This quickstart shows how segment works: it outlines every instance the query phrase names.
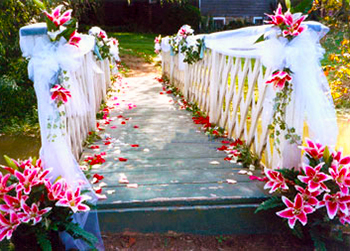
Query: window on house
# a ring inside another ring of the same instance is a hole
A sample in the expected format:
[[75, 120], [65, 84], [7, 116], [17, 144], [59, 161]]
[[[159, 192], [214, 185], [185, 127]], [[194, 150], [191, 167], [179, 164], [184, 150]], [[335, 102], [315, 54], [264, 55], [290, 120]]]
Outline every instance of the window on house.
[[149, 4], [156, 4], [157, 2], [157, 0], [149, 0]]
[[253, 17], [253, 24], [255, 24], [262, 25], [263, 23], [263, 17]]
[[226, 23], [226, 21], [225, 17], [213, 17], [213, 19], [214, 25], [216, 29], [219, 29], [224, 27]]

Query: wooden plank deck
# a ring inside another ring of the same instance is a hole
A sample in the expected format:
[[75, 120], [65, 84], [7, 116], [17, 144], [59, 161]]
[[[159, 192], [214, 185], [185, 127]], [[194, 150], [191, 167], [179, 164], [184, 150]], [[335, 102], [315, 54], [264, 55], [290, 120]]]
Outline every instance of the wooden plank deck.
[[[267, 197], [266, 193], [262, 189], [262, 184], [250, 181], [247, 175], [238, 175], [241, 166], [224, 161], [225, 154], [216, 150], [222, 145], [220, 140], [211, 140], [192, 121], [190, 112], [180, 109], [177, 105], [173, 104], [171, 95], [165, 94], [161, 95], [162, 87], [152, 76], [125, 79], [128, 84], [123, 86], [120, 93], [113, 94], [107, 103], [115, 106], [110, 115], [112, 120], [103, 133], [110, 135], [111, 144], [105, 145], [103, 139], [93, 144], [100, 146], [97, 150], [85, 149], [82, 159], [95, 153], [106, 152], [106, 162], [91, 172], [105, 176], [102, 181], [107, 184], [101, 190], [108, 198], [98, 202], [98, 212], [102, 231], [113, 232], [122, 232], [126, 230], [140, 232], [164, 232], [171, 231], [207, 234], [242, 233], [262, 233], [278, 229], [278, 225], [266, 224], [266, 220], [272, 221], [270, 215], [253, 213], [259, 203]], [[137, 184], [138, 188], [129, 188], [118, 182], [121, 174], [125, 175], [131, 184]], [[231, 179], [238, 180], [237, 184], [228, 184], [225, 179]], [[129, 110], [128, 103], [136, 104], [137, 107]], [[119, 161], [120, 157], [128, 159], [124, 162]], [[136, 143], [140, 147], [130, 147]]]

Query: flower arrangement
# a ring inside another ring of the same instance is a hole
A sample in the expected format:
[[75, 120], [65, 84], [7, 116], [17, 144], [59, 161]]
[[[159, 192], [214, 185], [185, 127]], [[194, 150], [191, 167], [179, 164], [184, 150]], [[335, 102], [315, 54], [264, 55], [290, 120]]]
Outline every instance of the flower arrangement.
[[[64, 231], [71, 235], [74, 239], [82, 239], [93, 248], [97, 240], [95, 236], [85, 231], [76, 223], [72, 222], [72, 217], [73, 213], [90, 211], [90, 209], [86, 202], [89, 197], [83, 194], [80, 187], [74, 189], [67, 184], [64, 179], [59, 178], [53, 182], [50, 180], [50, 169], [43, 169], [41, 160], [29, 159], [22, 161], [16, 161], [5, 156], [7, 162], [7, 166], [1, 166], [0, 181], [0, 238], [1, 244], [10, 241], [15, 245], [16, 249], [27, 248], [35, 248], [34, 244], [44, 250], [51, 250], [53, 245], [57, 245], [58, 237], [58, 233]], [[30, 242], [29, 247], [25, 246], [26, 240]], [[57, 239], [52, 239], [55, 235]]]
[[[276, 95], [274, 99], [274, 107], [273, 120], [269, 127], [269, 129], [274, 132], [269, 136], [274, 139], [275, 147], [281, 142], [279, 136], [282, 135], [282, 131], [284, 131], [284, 138], [290, 142], [300, 144], [301, 136], [295, 133], [295, 128], [289, 127], [285, 121], [285, 112], [287, 107], [291, 100], [291, 94], [293, 90], [293, 84], [292, 86], [293, 76], [292, 78], [293, 72], [287, 67], [275, 70], [270, 78], [266, 82], [266, 84], [272, 84], [275, 91], [276, 91]], [[308, 17], [299, 13], [292, 14], [289, 9], [287, 12], [283, 13], [281, 4], [279, 4], [275, 12], [274, 10], [274, 15], [266, 15], [271, 19], [265, 22], [273, 25], [271, 29], [275, 32], [268, 32], [267, 34], [263, 34], [257, 41], [258, 42], [264, 41], [266, 37], [272, 34], [278, 38], [285, 39], [291, 41], [306, 29], [302, 22]], [[276, 150], [280, 151], [278, 146]]]
[[46, 22], [48, 31], [48, 35], [53, 42], [58, 41], [59, 41], [62, 37], [66, 39], [66, 41], [71, 41], [68, 43], [76, 43], [72, 41], [77, 41], [78, 37], [77, 33], [76, 32], [76, 27], [77, 23], [75, 19], [71, 17], [72, 10], [68, 10], [61, 14], [62, 8], [63, 10], [63, 5], [58, 5], [50, 14], [46, 11], [44, 11], [45, 17]]
[[108, 38], [108, 37], [105, 31], [98, 27], [94, 26], [89, 31], [89, 35], [94, 36], [96, 39], [96, 48], [94, 52], [94, 53], [97, 58], [97, 59], [101, 60], [114, 57], [118, 62], [119, 60], [119, 47], [118, 49], [119, 43], [115, 38]]
[[183, 53], [184, 57], [183, 62], [190, 64], [192, 64], [198, 62], [203, 56], [204, 43], [204, 39], [195, 39], [194, 36], [194, 30], [188, 25], [183, 25], [179, 30], [177, 34], [171, 37], [170, 36], [169, 42], [171, 49], [174, 54]]
[[[309, 238], [313, 240], [316, 248], [324, 250], [325, 246], [325, 241], [330, 238], [332, 230], [332, 225], [350, 223], [350, 195], [349, 191], [350, 183], [350, 156], [343, 156], [342, 151], [331, 151], [327, 146], [314, 142], [310, 139], [306, 139], [306, 146], [301, 147], [304, 151], [304, 156], [307, 162], [303, 164], [301, 170], [278, 169], [276, 170], [264, 169], [265, 178], [253, 177], [251, 179], [256, 179], [266, 182], [264, 188], [270, 189], [269, 193], [276, 194], [259, 206], [257, 211], [278, 208], [283, 209], [275, 213], [280, 217], [286, 219], [290, 228], [300, 237]], [[340, 229], [338, 234], [341, 236]]]
[[155, 45], [154, 46], [154, 51], [157, 55], [158, 54], [161, 52], [161, 35], [160, 35], [156, 37], [155, 37], [154, 41]]

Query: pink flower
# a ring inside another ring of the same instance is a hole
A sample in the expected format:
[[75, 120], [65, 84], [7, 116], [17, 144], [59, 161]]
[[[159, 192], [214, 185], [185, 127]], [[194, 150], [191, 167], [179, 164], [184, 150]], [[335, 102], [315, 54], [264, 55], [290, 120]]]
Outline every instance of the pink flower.
[[[80, 37], [76, 31], [74, 31], [70, 36], [70, 38], [68, 42], [68, 44], [75, 46], [79, 48], [79, 42], [80, 42], [82, 38]], [[66, 91], [68, 92], [67, 89]], [[69, 95], [70, 97], [70, 94]]]
[[286, 181], [283, 176], [280, 172], [275, 171], [265, 168], [265, 170], [264, 170], [266, 177], [270, 180], [265, 184], [264, 189], [268, 189], [271, 188], [271, 191], [270, 189], [269, 193], [273, 193], [274, 192], [278, 189], [287, 190], [288, 188]]
[[50, 90], [52, 94], [51, 97], [51, 99], [57, 101], [57, 102], [61, 102], [66, 103], [68, 101], [68, 97], [71, 97], [70, 91], [69, 91], [61, 86], [57, 84]]
[[188, 36], [193, 34], [194, 30], [188, 25], [184, 25], [179, 29], [178, 34], [178, 35], [182, 37], [182, 38], [186, 38]]
[[161, 41], [161, 36], [160, 35], [156, 37], [155, 38], [154, 43], [157, 44], [159, 44]]
[[326, 191], [330, 191], [327, 187], [323, 182], [327, 181], [332, 179], [332, 177], [320, 171], [320, 170], [324, 164], [325, 163], [320, 163], [314, 168], [310, 166], [306, 165], [303, 166], [303, 169], [306, 176], [299, 175], [298, 178], [299, 180], [308, 185], [308, 189], [310, 192], [314, 192], [321, 188]]
[[2, 241], [5, 237], [8, 239], [10, 239], [14, 230], [18, 227], [21, 223], [19, 216], [14, 212], [10, 212], [9, 217], [9, 219], [7, 219], [4, 215], [0, 214], [0, 241]]
[[323, 153], [325, 149], [325, 146], [321, 145], [323, 144], [313, 142], [313, 141], [307, 138], [305, 139], [307, 146], [305, 147], [299, 147], [304, 150], [305, 150], [306, 153], [315, 159], [319, 159], [323, 157]]
[[283, 30], [283, 36], [297, 36], [305, 30], [305, 26], [302, 26], [301, 23], [305, 20], [307, 16], [296, 13], [297, 14], [292, 14], [288, 11], [287, 11], [284, 16], [284, 20], [286, 25], [287, 25], [287, 30]]
[[17, 211], [21, 210], [21, 203], [26, 201], [29, 198], [26, 195], [22, 196], [22, 191], [17, 192], [17, 197], [13, 197], [8, 195], [4, 195], [3, 202], [4, 200], [5, 204], [1, 204], [0, 207], [0, 211], [2, 211], [8, 213], [14, 211], [16, 212]]
[[293, 229], [297, 220], [298, 220], [302, 223], [301, 224], [305, 226], [307, 223], [307, 214], [313, 213], [315, 210], [314, 208], [308, 205], [305, 205], [304, 201], [301, 195], [298, 193], [294, 199], [294, 203], [284, 196], [282, 196], [282, 200], [287, 207], [287, 208], [283, 210], [276, 213], [279, 216], [283, 218], [287, 218], [288, 219], [288, 223], [290, 228]]
[[66, 190], [67, 190], [67, 183], [62, 179], [56, 182], [56, 183], [52, 185], [51, 183], [47, 183], [46, 187], [48, 191], [48, 196], [49, 200], [53, 201], [61, 199], [64, 195]]
[[343, 213], [348, 214], [348, 208], [347, 203], [349, 203], [350, 201], [350, 195], [343, 195], [342, 193], [338, 192], [337, 193], [333, 195], [327, 194], [324, 195], [323, 200], [319, 203], [318, 207], [321, 207], [325, 205], [327, 209], [327, 213], [330, 219], [333, 219], [339, 210]]
[[102, 30], [98, 33], [98, 37], [102, 39], [107, 38], [107, 35], [105, 31]]
[[29, 194], [31, 190], [32, 187], [38, 184], [39, 184], [38, 180], [36, 179], [39, 171], [39, 169], [35, 168], [33, 169], [27, 169], [22, 173], [16, 170], [15, 173], [16, 178], [19, 180], [19, 184], [16, 187], [16, 191], [18, 192], [23, 190], [24, 192], [24, 194]]
[[298, 192], [300, 192], [301, 195], [306, 205], [315, 206], [317, 206], [319, 202], [316, 197], [321, 194], [321, 191], [319, 190], [317, 190], [313, 192], [311, 192], [307, 189], [305, 189], [301, 187], [296, 185], [295, 187]]
[[290, 82], [292, 79], [292, 78], [287, 72], [283, 71], [276, 71], [266, 82], [266, 84], [268, 84], [272, 83], [274, 89], [279, 88], [281, 91], [284, 87], [286, 82]]
[[[335, 153], [332, 153], [333, 161], [332, 165], [333, 164], [344, 165], [349, 165], [350, 163], [350, 156], [348, 156], [342, 157], [342, 153], [343, 152], [339, 151]], [[336, 162], [338, 163], [335, 163]]]
[[64, 24], [71, 19], [71, 16], [72, 10], [68, 10], [61, 15], [60, 14], [61, 10], [63, 6], [64, 5], [59, 5], [53, 10], [51, 14], [47, 13], [49, 12], [44, 11], [44, 13], [57, 27]]
[[21, 206], [22, 206], [23, 213], [18, 213], [18, 215], [21, 219], [22, 222], [27, 223], [32, 220], [33, 221], [33, 225], [35, 225], [42, 220], [42, 216], [47, 213], [51, 210], [51, 207], [47, 207], [43, 209], [39, 210], [39, 208], [37, 204], [33, 203], [31, 207], [30, 207], [23, 202]]
[[1, 172], [0, 175], [0, 199], [10, 191], [17, 185], [15, 184], [13, 184], [9, 186], [7, 186], [7, 182], [11, 175], [10, 174], [6, 174], [4, 177]]
[[278, 7], [275, 12], [274, 10], [274, 15], [272, 15], [264, 14], [266, 15], [272, 20], [268, 21], [264, 21], [268, 24], [271, 24], [279, 26], [280, 25], [284, 23], [284, 18], [282, 10], [282, 7], [280, 3], [279, 2]]
[[338, 165], [340, 164], [336, 162], [329, 168], [329, 172], [334, 180], [338, 185], [340, 189], [343, 194], [347, 194], [349, 193], [350, 181], [350, 172], [349, 168]]
[[349, 212], [348, 214], [341, 213], [343, 212], [338, 212], [339, 222], [340, 220], [341, 224], [345, 225], [346, 223], [350, 224], [350, 216]]
[[69, 207], [75, 213], [79, 211], [87, 211], [91, 209], [86, 205], [81, 203], [84, 201], [88, 199], [88, 197], [83, 195], [80, 195], [80, 188], [79, 186], [73, 194], [73, 192], [71, 189], [67, 189], [66, 193], [63, 195], [65, 196], [58, 201], [57, 200], [56, 206]]

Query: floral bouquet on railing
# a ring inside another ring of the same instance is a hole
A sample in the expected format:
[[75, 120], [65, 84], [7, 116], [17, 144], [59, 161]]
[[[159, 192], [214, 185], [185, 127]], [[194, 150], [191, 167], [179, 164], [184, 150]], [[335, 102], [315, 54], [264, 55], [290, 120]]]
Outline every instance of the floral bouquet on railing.
[[341, 240], [342, 233], [339, 228], [340, 224], [344, 225], [350, 222], [350, 156], [343, 156], [342, 151], [331, 151], [328, 147], [312, 141], [306, 138], [307, 146], [301, 147], [305, 152], [305, 158], [309, 162], [303, 165], [301, 170], [290, 169], [264, 170], [265, 178], [251, 176], [251, 179], [256, 179], [266, 182], [264, 188], [271, 190], [268, 192], [276, 194], [261, 204], [256, 211], [278, 208], [277, 216], [287, 220], [289, 226], [298, 237], [311, 239], [314, 243], [315, 247], [324, 251], [326, 241], [332, 239]]
[[[204, 39], [195, 39], [194, 34], [194, 30], [188, 25], [183, 25], [179, 30], [177, 34], [171, 37], [170, 36], [169, 42], [171, 49], [174, 54], [182, 53], [184, 56], [183, 62], [190, 64], [192, 64], [198, 62], [203, 56], [202, 50], [204, 49]], [[155, 40], [155, 43], [159, 41]]]
[[96, 27], [92, 27], [89, 31], [89, 35], [94, 36], [96, 39], [96, 47], [94, 51], [95, 56], [100, 60], [113, 57], [116, 61], [120, 61], [119, 56], [119, 47], [118, 49], [119, 43], [115, 38], [108, 38], [107, 34], [105, 31], [100, 28], [95, 26]]
[[156, 37], [155, 37], [154, 41], [155, 45], [154, 46], [154, 51], [157, 55], [158, 54], [161, 52], [161, 35], [160, 35]]
[[36, 250], [40, 248], [43, 250], [51, 250], [53, 246], [58, 250], [65, 250], [59, 238], [59, 232], [66, 232], [76, 239], [82, 239], [93, 248], [98, 239], [95, 236], [80, 228], [79, 224], [72, 222], [72, 213], [85, 212], [90, 210], [89, 206], [83, 203], [90, 197], [82, 194], [80, 186], [73, 190], [63, 179], [58, 179], [53, 182], [49, 179], [50, 170], [44, 170], [41, 164], [41, 160], [34, 160], [30, 159], [17, 162], [5, 156], [8, 166], [1, 166], [0, 181], [0, 249], [5, 250], [9, 248], [9, 245], [14, 245], [17, 250]]

